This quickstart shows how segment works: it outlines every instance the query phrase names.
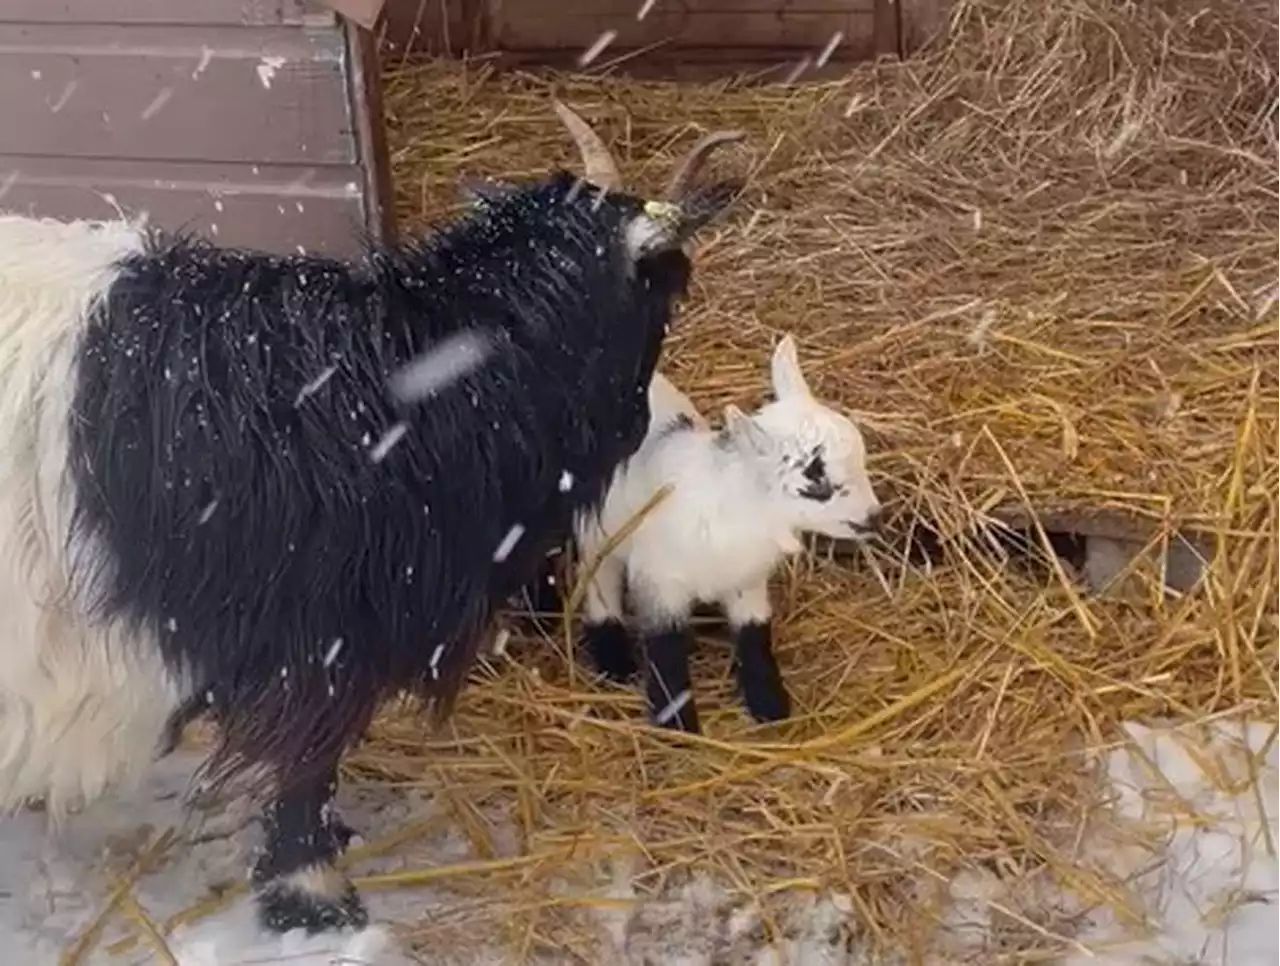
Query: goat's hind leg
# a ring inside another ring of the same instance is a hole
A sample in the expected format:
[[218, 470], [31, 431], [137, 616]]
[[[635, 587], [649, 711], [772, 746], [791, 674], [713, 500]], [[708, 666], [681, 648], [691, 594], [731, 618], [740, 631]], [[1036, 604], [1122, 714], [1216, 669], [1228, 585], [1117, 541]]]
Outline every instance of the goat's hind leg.
[[[156, 760], [163, 759], [177, 750], [187, 726], [205, 714], [210, 713], [216, 718], [218, 710], [213, 690], [201, 690], [189, 698], [170, 715], [156, 755]], [[332, 806], [329, 811], [331, 828], [338, 844], [339, 851], [343, 851], [355, 840], [359, 838], [358, 833], [343, 821]]]
[[368, 924], [368, 915], [353, 885], [333, 864], [352, 833], [338, 820], [332, 804], [338, 783], [336, 765], [286, 792], [264, 810], [265, 846], [252, 874], [261, 923], [268, 929], [279, 933], [302, 927], [309, 934], [348, 927], [359, 929]]
[[[633, 643], [626, 626], [624, 617], [625, 575], [623, 562], [611, 555], [601, 560], [586, 589], [583, 628], [584, 644], [597, 671], [609, 680], [618, 683], [625, 683], [636, 675], [637, 669]], [[585, 567], [590, 558], [584, 555], [579, 559], [579, 567]]]

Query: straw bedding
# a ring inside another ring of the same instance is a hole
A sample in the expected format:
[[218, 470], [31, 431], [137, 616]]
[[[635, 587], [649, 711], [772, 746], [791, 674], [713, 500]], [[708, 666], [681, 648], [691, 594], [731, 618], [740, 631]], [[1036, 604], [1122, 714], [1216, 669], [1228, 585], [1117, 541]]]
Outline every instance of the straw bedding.
[[[799, 708], [796, 720], [770, 729], [750, 726], [731, 695], [726, 647], [704, 642], [694, 669], [707, 737], [675, 740], [644, 728], [638, 695], [601, 686], [570, 661], [572, 635], [525, 641], [472, 682], [446, 735], [428, 736], [415, 718], [390, 711], [351, 762], [355, 777], [444, 784], [481, 855], [490, 849], [479, 814], [493, 808], [515, 822], [520, 854], [543, 857], [536, 866], [491, 871], [474, 889], [503, 908], [507, 936], [523, 948], [583, 942], [547, 890], [547, 876], [619, 847], [642, 852], [650, 886], [683, 869], [710, 870], [744, 897], [831, 886], [847, 894], [865, 936], [905, 953], [918, 952], [933, 914], [915, 884], [967, 862], [988, 862], [1012, 875], [1053, 875], [1095, 901], [1121, 901], [1117, 888], [1078, 863], [1070, 845], [1088, 808], [1081, 749], [1114, 739], [1114, 721], [1142, 715], [1276, 714], [1277, 407], [1276, 30], [1274, 6], [1218, 1], [1179, 14], [1177, 5], [1011, 1], [957, 5], [948, 39], [908, 62], [860, 66], [839, 82], [783, 85], [641, 83], [610, 75], [538, 75], [435, 62], [389, 64], [385, 95], [401, 226], [412, 231], [455, 208], [460, 174], [524, 178], [576, 160], [547, 103], [554, 92], [584, 114], [613, 145], [631, 185], [655, 191], [678, 153], [702, 130], [735, 126], [749, 132], [748, 147], [720, 162], [751, 170], [748, 197], [698, 249], [696, 291], [669, 343], [663, 367], [706, 411], [763, 398], [769, 349], [783, 331], [795, 332], [814, 389], [866, 426], [878, 484], [906, 519], [925, 517], [947, 537], [1002, 506], [1142, 523], [1154, 531], [1197, 522], [1213, 533], [1214, 562], [1200, 594], [1166, 600], [1153, 590], [1121, 599], [1085, 599], [1060, 563], [1007, 567], [996, 553], [958, 542], [940, 565], [922, 567], [889, 548], [856, 566], [800, 560], [777, 581], [779, 657]], [[1030, 924], [1016, 948], [1052, 948], [1071, 924]]]

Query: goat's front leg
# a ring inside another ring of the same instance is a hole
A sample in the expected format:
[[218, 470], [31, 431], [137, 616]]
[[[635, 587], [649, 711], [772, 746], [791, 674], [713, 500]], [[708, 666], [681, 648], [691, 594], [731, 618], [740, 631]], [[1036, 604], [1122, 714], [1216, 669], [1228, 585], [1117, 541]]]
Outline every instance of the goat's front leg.
[[742, 700], [753, 718], [761, 722], [779, 721], [790, 716], [791, 704], [772, 647], [771, 610], [766, 582], [725, 596], [721, 602], [730, 625], [735, 651], [734, 667]]
[[649, 716], [656, 725], [690, 733], [700, 733], [700, 727], [696, 705], [693, 696], [689, 661], [692, 634], [686, 621], [651, 626], [646, 624], [643, 639], [643, 649], [646, 666], [646, 697]]
[[689, 663], [691, 638], [689, 619], [694, 604], [670, 589], [651, 586], [644, 579], [633, 579], [630, 586], [640, 626], [645, 667], [647, 712], [653, 724], [690, 733], [698, 733], [700, 729], [696, 705], [693, 695]]
[[334, 864], [351, 832], [338, 820], [332, 804], [338, 785], [336, 764], [314, 778], [298, 784], [286, 792], [264, 810], [265, 846], [252, 874], [260, 920], [265, 928], [279, 933], [302, 927], [309, 934], [349, 927], [359, 929], [368, 924], [368, 915], [353, 886]]

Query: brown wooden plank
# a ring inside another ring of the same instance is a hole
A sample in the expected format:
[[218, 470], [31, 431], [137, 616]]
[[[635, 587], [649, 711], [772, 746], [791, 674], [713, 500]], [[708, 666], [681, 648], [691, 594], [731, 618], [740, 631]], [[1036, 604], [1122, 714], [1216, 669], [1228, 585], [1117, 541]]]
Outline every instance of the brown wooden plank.
[[247, 246], [289, 253], [298, 249], [341, 255], [354, 253], [365, 222], [362, 194], [363, 171], [358, 167], [190, 163], [169, 161], [146, 162], [73, 158], [0, 156], [0, 210], [54, 218], [109, 218], [125, 212], [148, 212], [149, 222], [171, 230], [189, 229], [223, 244]]
[[475, 53], [492, 51], [490, 4], [465, 0], [386, 0], [379, 39], [388, 50], [402, 56], [410, 51], [428, 54], [457, 56], [465, 52]]
[[371, 31], [377, 23], [383, 8], [383, 0], [314, 0], [341, 15], [355, 25]]
[[[649, 49], [612, 46], [583, 73], [624, 76], [637, 79], [701, 82], [729, 78], [740, 78], [747, 82], [776, 83], [789, 77], [803, 58], [815, 52], [807, 47], [797, 50], [776, 47], [700, 47], [671, 44]], [[576, 71], [581, 48], [546, 48], [497, 52], [485, 55], [485, 62], [498, 71], [517, 69]], [[876, 56], [868, 33], [844, 44], [821, 69], [811, 66], [795, 79], [800, 82], [826, 81], [846, 76], [851, 62], [870, 59]]]
[[373, 237], [384, 243], [390, 243], [396, 236], [392, 179], [383, 113], [377, 39], [371, 32], [352, 25], [346, 29], [350, 68], [347, 76], [354, 113], [365, 203], [366, 224]]
[[873, 47], [877, 56], [888, 56], [901, 57], [901, 27], [900, 16], [901, 8], [898, 0], [875, 0], [873, 18]]
[[345, 50], [340, 29], [304, 31], [286, 26], [251, 30], [229, 27], [0, 25], [0, 153], [100, 157], [326, 164], [351, 164], [356, 158], [343, 75]]
[[[875, 0], [657, 0], [646, 12], [645, 21], [652, 17], [708, 13], [748, 13], [772, 16], [780, 20], [794, 13], [870, 13], [874, 8]], [[515, 11], [540, 14], [547, 19], [554, 20], [562, 16], [592, 16], [611, 19], [619, 31], [625, 30], [627, 22], [637, 22], [637, 16], [643, 5], [641, 0], [557, 0], [552, 12], [544, 0], [503, 0], [499, 10], [502, 18]]]
[[0, 5], [0, 23], [123, 24], [255, 25], [297, 24], [303, 22], [307, 4], [304, 0], [5, 0]]
[[945, 42], [953, 0], [894, 0], [899, 8], [901, 27], [901, 46], [904, 56], [910, 56], [931, 43]]
[[[620, 47], [641, 47], [666, 41], [679, 47], [751, 47], [821, 50], [837, 30], [843, 33], [845, 39], [856, 44], [860, 38], [873, 35], [873, 17], [869, 11], [756, 13], [683, 10], [660, 11], [656, 9], [641, 22], [620, 23], [616, 18], [568, 14], [549, 17], [543, 11], [504, 7], [501, 22], [496, 25], [496, 45], [503, 50], [572, 48], [587, 49], [608, 29], [618, 30], [614, 44]], [[611, 56], [612, 46], [601, 57]]]

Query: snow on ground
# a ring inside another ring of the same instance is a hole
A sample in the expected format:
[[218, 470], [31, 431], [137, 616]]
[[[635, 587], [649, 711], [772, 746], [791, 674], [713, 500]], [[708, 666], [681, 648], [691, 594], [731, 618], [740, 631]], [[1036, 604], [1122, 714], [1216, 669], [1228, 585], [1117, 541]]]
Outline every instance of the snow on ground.
[[[1135, 881], [1154, 931], [1150, 937], [1130, 938], [1111, 912], [1094, 912], [1077, 939], [1098, 954], [1075, 953], [1063, 966], [1126, 966], [1133, 963], [1170, 964], [1194, 963], [1198, 966], [1272, 966], [1280, 961], [1280, 908], [1278, 898], [1277, 834], [1280, 797], [1276, 734], [1274, 726], [1214, 723], [1207, 742], [1194, 742], [1170, 729], [1127, 724], [1132, 745], [1109, 756], [1109, 780], [1118, 797], [1114, 807], [1120, 817], [1131, 822], [1155, 823], [1167, 836], [1162, 858], [1132, 844], [1109, 849], [1112, 872]], [[1100, 853], [1109, 843], [1099, 833], [1095, 847]]]
[[[171, 827], [182, 836], [169, 861], [140, 878], [132, 893], [149, 918], [158, 922], [200, 900], [212, 889], [224, 888], [246, 879], [250, 852], [258, 840], [257, 827], [243, 805], [212, 816], [187, 811], [182, 804], [201, 756], [182, 750], [157, 763], [142, 790], [126, 799], [105, 799], [69, 820], [60, 831], [47, 833], [42, 813], [26, 812], [0, 821], [0, 946], [4, 961], [31, 966], [55, 966], [73, 939], [101, 912], [113, 887], [104, 870], [122, 877], [149, 844]], [[392, 937], [380, 926], [353, 937], [308, 939], [297, 933], [280, 940], [263, 936], [254, 924], [251, 904], [241, 900], [226, 911], [170, 936], [169, 947], [181, 966], [260, 966], [283, 961], [293, 966], [398, 966], [415, 961], [396, 957]], [[118, 911], [98, 946], [82, 960], [84, 966], [135, 966], [163, 962], [143, 943], [112, 956], [107, 948], [123, 934]], [[404, 912], [402, 897], [370, 896], [373, 916]], [[401, 899], [399, 909], [387, 900]]]
[[[1054, 934], [1072, 941], [1059, 966], [1187, 966], [1273, 966], [1280, 958], [1275, 844], [1280, 787], [1273, 727], [1219, 726], [1194, 749], [1172, 729], [1129, 725], [1130, 744], [1105, 759], [1115, 821], [1097, 821], [1078, 850], [1083, 859], [1132, 882], [1152, 932], [1127, 931], [1111, 911], [1090, 909], [1040, 876], [1034, 884], [982, 868], [965, 868], [943, 886], [945, 905], [930, 966], [989, 961]], [[157, 763], [145, 788], [128, 800], [104, 800], [75, 818], [58, 834], [46, 834], [43, 815], [28, 812], [0, 821], [0, 956], [24, 966], [56, 966], [71, 941], [100, 913], [113, 886], [104, 869], [122, 876], [155, 837], [172, 827], [182, 839], [132, 890], [150, 919], [161, 921], [216, 889], [244, 881], [258, 830], [243, 805], [207, 815], [183, 809], [197, 755], [183, 751]], [[867, 966], [875, 960], [858, 939], [851, 899], [838, 894], [797, 896], [779, 943], [763, 942], [758, 913], [704, 876], [696, 876], [656, 898], [642, 899], [631, 886], [635, 868], [621, 861], [602, 866], [601, 881], [588, 895], [614, 902], [587, 906], [600, 936], [599, 960], [630, 966]], [[404, 966], [408, 964], [506, 966], [517, 959], [501, 952], [492, 923], [482, 928], [484, 896], [440, 888], [365, 891], [371, 914], [378, 925], [353, 938], [266, 937], [257, 931], [248, 900], [173, 933], [168, 943], [180, 966]], [[339, 799], [344, 818], [369, 839], [434, 813], [429, 794], [363, 787]], [[435, 865], [477, 859], [458, 830], [446, 830], [363, 865], [359, 871]], [[106, 947], [136, 929], [119, 910], [82, 966], [141, 966], [163, 962], [143, 942], [112, 954]], [[1163, 829], [1161, 855], [1120, 833], [1139, 821]], [[568, 954], [521, 959], [551, 966], [583, 961]], [[413, 933], [426, 951], [411, 955], [402, 939]], [[1248, 783], [1245, 746], [1253, 756], [1258, 785]], [[510, 855], [515, 839], [497, 835], [498, 850]], [[556, 891], [585, 893], [565, 882]], [[424, 941], [423, 921], [436, 930]], [[1011, 920], [1030, 930], [1008, 930]], [[1216, 787], [1235, 782], [1229, 795]]]

